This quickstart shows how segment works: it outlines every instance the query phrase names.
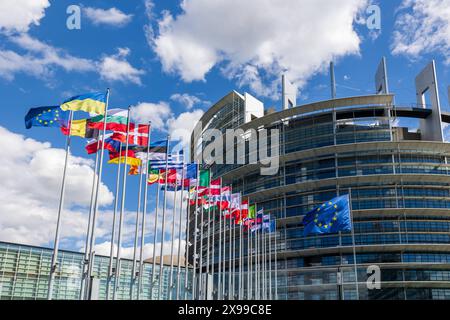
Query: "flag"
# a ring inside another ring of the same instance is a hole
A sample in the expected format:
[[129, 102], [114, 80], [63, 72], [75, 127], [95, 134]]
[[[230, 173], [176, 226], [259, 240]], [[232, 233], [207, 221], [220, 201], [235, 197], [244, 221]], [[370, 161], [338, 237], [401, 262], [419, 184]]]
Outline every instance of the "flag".
[[[88, 128], [87, 124], [88, 120], [86, 119], [82, 119], [80, 120], [72, 120], [70, 124], [70, 135], [72, 136], [76, 136], [84, 138], [92, 139], [93, 138], [97, 138], [99, 134], [99, 130], [95, 129]], [[69, 135], [69, 130], [68, 125], [66, 126], [62, 126], [61, 128], [61, 132], [65, 135]]]
[[[149, 133], [149, 126], [147, 125], [139, 124], [138, 126], [128, 132], [128, 144], [133, 145], [146, 146], [148, 145]], [[127, 137], [126, 133], [120, 132], [114, 132], [112, 136], [112, 139], [122, 142], [122, 143], [126, 143], [127, 139]]]
[[224, 217], [227, 218], [236, 218], [236, 217], [240, 210], [241, 200], [241, 194], [239, 193], [232, 193], [230, 197], [230, 202], [229, 207], [224, 213]]
[[151, 185], [160, 181], [160, 176], [161, 178], [160, 171], [158, 170], [149, 170], [149, 172], [147, 182], [150, 186]]
[[337, 233], [340, 231], [352, 231], [352, 224], [350, 216], [350, 212], [349, 195], [344, 195], [333, 199], [322, 204], [322, 205], [307, 213], [303, 219], [304, 231], [304, 237], [313, 234], [324, 234]]
[[110, 164], [114, 164], [125, 163], [125, 155], [126, 157], [126, 164], [130, 165], [131, 166], [137, 166], [141, 165], [141, 160], [136, 158], [134, 153], [132, 150], [128, 150], [128, 154], [124, 151], [118, 152], [117, 153], [111, 152], [109, 153], [110, 159], [108, 162]]
[[221, 178], [217, 178], [219, 179], [212, 180], [209, 187], [208, 194], [211, 195], [220, 195], [221, 189], [221, 182], [222, 184]]
[[254, 205], [250, 205], [249, 208], [248, 214], [248, 218], [252, 219], [256, 218], [256, 204], [252, 204]]
[[[117, 153], [120, 151], [120, 147], [121, 143], [110, 138], [112, 134], [108, 134], [105, 136], [104, 143], [104, 149], [109, 151], [113, 153]], [[96, 139], [94, 139], [89, 141], [85, 147], [86, 150], [88, 154], [92, 154], [98, 152], [98, 150], [101, 150], [102, 143], [103, 142]]]
[[244, 218], [245, 220], [248, 216], [248, 199], [246, 200], [242, 200], [242, 202], [239, 208], [233, 212], [236, 218], [236, 224], [243, 224]]
[[91, 113], [100, 114], [104, 114], [106, 107], [106, 98], [107, 94], [104, 92], [94, 92], [96, 93], [91, 93], [74, 96], [67, 100], [61, 105], [61, 109], [67, 111], [67, 110], [78, 111], [83, 111]]
[[28, 112], [25, 117], [25, 127], [29, 130], [32, 126], [45, 127], [60, 127], [68, 124], [69, 118], [69, 112], [61, 110], [60, 106], [47, 106], [45, 107], [31, 108]]
[[[184, 164], [184, 158], [183, 153], [179, 153], [177, 154], [171, 154], [167, 155], [167, 168], [170, 169], [182, 169]], [[166, 169], [166, 159], [162, 159], [164, 160], [150, 160], [149, 163], [151, 168], [154, 169]]]
[[[107, 111], [106, 122], [106, 130], [125, 132], [127, 131], [128, 117], [128, 110], [120, 109], [111, 109]], [[103, 115], [98, 115], [98, 116], [91, 118], [88, 125], [89, 127], [94, 129], [103, 130], [104, 126], [104, 122], [105, 116]], [[131, 127], [132, 123], [130, 123], [130, 129], [135, 129]]]
[[147, 152], [148, 150], [149, 160], [164, 160], [166, 159], [167, 149], [167, 140], [163, 140], [161, 141], [151, 142], [150, 147], [149, 149], [147, 146], [134, 146], [128, 147], [131, 149], [135, 151], [136, 157], [144, 161], [146, 161], [147, 157]]
[[256, 219], [255, 217], [254, 222], [250, 229], [251, 229], [252, 232], [254, 232], [261, 229], [263, 224], [263, 219], [264, 213], [263, 209], [259, 209], [256, 214]]
[[198, 196], [202, 196], [207, 194], [208, 188], [210, 181], [210, 171], [208, 170], [200, 170], [199, 179], [197, 189]]
[[139, 167], [141, 166], [135, 165], [131, 165], [129, 170], [128, 175], [138, 175], [139, 173]]

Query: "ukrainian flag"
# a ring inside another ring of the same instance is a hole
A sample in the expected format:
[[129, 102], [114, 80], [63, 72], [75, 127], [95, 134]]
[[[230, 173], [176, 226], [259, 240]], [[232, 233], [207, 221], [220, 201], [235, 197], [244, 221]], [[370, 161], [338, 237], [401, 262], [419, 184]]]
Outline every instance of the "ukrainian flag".
[[107, 94], [104, 92], [94, 92], [96, 93], [91, 93], [75, 96], [65, 101], [61, 106], [61, 110], [82, 111], [98, 114], [105, 115], [106, 104], [106, 100]]

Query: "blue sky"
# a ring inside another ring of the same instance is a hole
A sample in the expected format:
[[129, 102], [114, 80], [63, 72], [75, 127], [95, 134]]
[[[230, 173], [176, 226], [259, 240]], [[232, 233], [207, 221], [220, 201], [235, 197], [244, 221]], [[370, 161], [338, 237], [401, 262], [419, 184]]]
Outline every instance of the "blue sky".
[[[332, 58], [336, 65], [337, 93], [339, 97], [371, 94], [374, 90], [374, 72], [382, 56], [387, 56], [391, 92], [395, 92], [397, 104], [415, 104], [414, 78], [431, 59], [436, 59], [441, 102], [444, 110], [450, 111], [447, 93], [450, 77], [449, 71], [450, 25], [449, 0], [416, 0], [373, 1], [361, 0], [327, 1], [286, 1], [286, 7], [279, 7], [270, 0], [256, 1], [188, 0], [183, 9], [178, 1], [83, 1], [75, 3], [81, 7], [81, 30], [69, 30], [66, 26], [67, 8], [73, 1], [30, 0], [20, 4], [7, 0], [0, 16], [0, 124], [4, 136], [3, 149], [20, 153], [22, 157], [9, 159], [19, 172], [34, 168], [36, 157], [42, 149], [51, 155], [64, 147], [65, 139], [56, 129], [34, 128], [26, 131], [23, 118], [30, 107], [59, 104], [72, 95], [111, 88], [110, 108], [125, 108], [129, 105], [136, 106], [136, 120], [152, 120], [155, 125], [152, 138], [158, 139], [177, 130], [188, 132], [203, 111], [233, 89], [250, 93], [264, 102], [265, 106], [280, 108], [279, 94], [281, 73], [285, 72], [299, 87], [298, 104], [330, 98], [327, 64]], [[20, 184], [13, 179], [7, 184], [9, 189], [0, 194], [14, 201], [27, 196], [29, 205], [42, 208], [37, 212], [10, 212], [0, 222], [0, 240], [21, 242], [39, 245], [51, 245], [57, 199], [52, 196], [35, 195], [35, 190], [26, 189], [25, 185], [43, 187], [48, 182], [48, 193], [57, 191], [59, 171], [49, 165], [24, 176]], [[78, 250], [82, 247], [82, 232], [86, 217], [85, 198], [80, 206], [74, 201], [67, 209], [69, 224], [62, 244], [64, 248]], [[82, 194], [91, 181], [87, 177], [92, 158], [84, 153], [84, 140], [75, 138], [73, 146], [75, 181], [83, 176], [86, 181], [70, 190]], [[112, 199], [112, 194], [105, 197], [98, 243], [107, 247], [109, 222]], [[365, 12], [370, 3], [381, 8], [381, 30], [369, 30], [364, 20], [371, 15]], [[131, 226], [136, 203], [137, 177], [130, 177], [126, 206]], [[114, 191], [115, 167], [107, 166], [104, 172], [105, 193]], [[34, 139], [37, 144], [49, 142], [54, 150], [47, 145], [29, 146]], [[151, 198], [148, 211], [153, 211], [154, 202]], [[131, 237], [126, 237], [126, 246], [130, 245]], [[55, 178], [47, 178], [53, 172]], [[12, 209], [6, 206], [1, 211]]]

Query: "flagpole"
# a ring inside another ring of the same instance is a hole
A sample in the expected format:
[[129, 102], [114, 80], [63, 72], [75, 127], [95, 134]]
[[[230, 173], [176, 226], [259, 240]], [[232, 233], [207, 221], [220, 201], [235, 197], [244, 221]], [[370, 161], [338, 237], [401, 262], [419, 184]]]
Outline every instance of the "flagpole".
[[131, 276], [130, 283], [130, 300], [133, 300], [133, 294], [134, 286], [136, 279], [136, 274], [137, 254], [138, 244], [139, 238], [138, 233], [139, 235], [139, 217], [141, 209], [141, 205], [142, 199], [141, 201], [142, 193], [142, 186], [143, 176], [142, 163], [140, 166], [139, 178], [138, 201], [136, 213], [134, 239], [133, 256], [133, 260]]
[[[251, 300], [251, 256], [250, 252], [251, 244], [251, 239], [250, 241], [251, 234], [248, 223], [247, 226], [247, 300]], [[249, 209], [250, 211], [250, 207], [249, 205]]]
[[183, 212], [183, 207], [184, 183], [185, 179], [186, 165], [184, 155], [183, 156], [183, 166], [181, 178], [181, 186], [180, 205], [178, 236], [178, 244], [177, 265], [177, 274], [176, 295], [176, 300], [179, 300], [180, 296], [181, 270], [181, 242], [182, 226], [183, 218], [182, 220]]
[[[214, 200], [213, 202], [213, 206], [212, 225], [212, 230], [211, 237], [212, 241], [211, 246], [211, 276], [212, 282], [213, 298], [212, 298], [214, 301], [214, 292], [216, 291], [214, 288], [215, 279], [214, 281], [215, 267], [215, 228], [216, 212], [216, 208], [217, 204], [214, 204]], [[221, 192], [220, 188], [218, 192]]]
[[241, 199], [239, 215], [239, 275], [238, 280], [239, 284], [238, 293], [238, 300], [242, 300], [243, 283], [242, 264], [242, 247], [243, 243], [242, 238], [243, 233], [242, 232], [242, 196], [241, 194]]
[[[137, 277], [138, 283], [137, 300], [140, 300], [141, 296], [142, 288], [142, 280], [144, 269], [144, 259], [143, 254], [144, 256], [145, 236], [145, 229], [147, 209], [148, 195], [148, 178], [149, 172], [148, 168], [149, 162], [150, 144], [151, 138], [151, 123], [149, 120], [148, 125], [148, 130], [149, 134], [148, 138], [147, 149], [146, 161], [142, 168], [145, 172], [144, 202], [143, 206], [141, 226], [141, 241], [140, 245], [139, 266], [138, 276]], [[150, 297], [151, 299], [151, 292]]]
[[232, 279], [232, 292], [233, 292], [232, 296], [232, 300], [235, 300], [236, 298], [236, 249], [236, 221], [233, 226], [232, 234], [233, 236], [233, 250], [232, 271], [233, 276]]
[[[233, 284], [232, 277], [233, 277], [232, 270], [232, 251], [233, 253], [232, 246], [233, 246], [232, 239], [232, 223], [233, 217], [231, 205], [230, 206], [230, 212], [229, 210], [230, 215], [229, 220], [230, 220], [229, 227], [229, 254], [228, 265], [229, 263], [228, 273], [229, 277], [228, 278], [228, 297], [227, 295], [228, 300], [233, 300], [233, 296], [234, 294], [232, 291], [232, 282]], [[232, 197], [233, 193], [231, 190], [231, 195]]]
[[208, 225], [207, 230], [207, 243], [206, 264], [206, 270], [205, 285], [204, 292], [205, 296], [205, 300], [208, 300], [208, 290], [209, 284], [210, 266], [211, 268], [210, 261], [210, 242], [211, 244], [210, 238], [211, 234], [210, 233], [211, 227], [210, 229], [211, 221], [211, 173], [209, 169], [208, 198], [208, 208], [207, 213], [208, 217], [207, 221]]
[[217, 294], [217, 298], [218, 300], [222, 300], [223, 296], [222, 295], [222, 281], [221, 276], [222, 276], [221, 272], [222, 256], [222, 218], [223, 220], [222, 213], [222, 178], [220, 178], [219, 191], [220, 189], [220, 195], [219, 200], [220, 198], [219, 205], [219, 244], [218, 251], [219, 249], [218, 264], [218, 279]]
[[106, 99], [104, 119], [101, 142], [102, 140], [99, 168], [98, 176], [97, 181], [95, 198], [94, 205], [94, 209], [92, 219], [92, 230], [89, 249], [90, 251], [90, 257], [88, 267], [88, 275], [87, 279], [88, 283], [88, 294], [90, 297], [91, 284], [92, 272], [94, 264], [95, 254], [95, 239], [96, 223], [98, 212], [99, 203], [98, 202], [100, 185], [102, 178], [103, 169], [104, 149], [104, 144], [106, 132], [107, 120], [107, 116], [109, 105], [109, 100], [110, 90], [108, 87], [106, 95]]
[[169, 145], [170, 135], [168, 135], [167, 138], [167, 151], [165, 169], [165, 186], [163, 198], [163, 204], [162, 225], [161, 234], [160, 255], [160, 262], [159, 277], [159, 281], [158, 300], [160, 300], [162, 295], [161, 294], [162, 288], [163, 266], [163, 248], [165, 233], [165, 215], [167, 203], [167, 192], [168, 170], [169, 147]]
[[66, 151], [64, 167], [61, 187], [59, 207], [58, 210], [57, 221], [55, 233], [54, 248], [51, 262], [49, 279], [48, 286], [48, 292], [47, 299], [52, 300], [53, 296], [53, 292], [54, 282], [56, 270], [58, 266], [58, 255], [60, 236], [61, 221], [64, 203], [65, 194], [66, 182], [67, 167], [69, 158], [71, 137], [71, 124], [73, 117], [73, 111], [70, 111], [68, 128], [69, 132], [66, 140]]
[[278, 300], [278, 274], [277, 257], [277, 239], [278, 235], [277, 228], [277, 221], [275, 218], [275, 239], [274, 243], [275, 247], [275, 300]]
[[[155, 215], [154, 226], [153, 246], [152, 261], [152, 274], [150, 288], [150, 293], [152, 301], [153, 299], [153, 291], [154, 285], [156, 281], [155, 279], [156, 271], [156, 246], [157, 242], [158, 226], [158, 213], [160, 193], [160, 170], [158, 169], [157, 187]], [[167, 157], [167, 149], [166, 151], [166, 159]]]
[[196, 277], [197, 257], [197, 235], [198, 225], [197, 227], [198, 221], [198, 193], [200, 177], [200, 165], [199, 163], [197, 170], [197, 175], [196, 192], [195, 199], [194, 220], [194, 246], [193, 251], [194, 249], [193, 260], [193, 269], [192, 290], [192, 299], [195, 300], [196, 298], [196, 294], [197, 286], [196, 281], [197, 281]]
[[100, 141], [97, 136], [97, 150], [96, 154], [95, 161], [93, 176], [91, 194], [89, 212], [88, 219], [88, 223], [85, 241], [84, 255], [83, 266], [83, 270], [81, 286], [80, 295], [80, 300], [84, 300], [86, 296], [86, 289], [87, 269], [86, 269], [88, 261], [89, 245], [89, 241], [91, 230], [91, 224], [93, 207], [95, 194], [95, 188], [97, 175], [98, 163], [99, 154], [98, 151], [100, 145]]
[[358, 276], [357, 268], [356, 253], [355, 239], [354, 230], [353, 211], [352, 208], [352, 192], [350, 187], [349, 190], [349, 205], [351, 222], [352, 226], [351, 231], [352, 240], [353, 252], [354, 265], [355, 281], [355, 285], [357, 300], [361, 299], [360, 298], [359, 295]]
[[268, 236], [269, 240], [269, 263], [269, 299], [271, 300], [273, 299], [272, 290], [272, 246], [271, 241], [272, 243], [272, 237], [271, 222], [269, 219], [269, 232]]
[[[110, 287], [113, 274], [113, 262], [115, 234], [116, 218], [118, 207], [118, 200], [120, 189], [120, 179], [121, 157], [121, 152], [119, 154], [119, 162], [117, 170], [116, 187], [114, 204], [113, 219], [110, 248], [110, 257], [108, 271], [107, 287], [106, 294], [106, 299], [109, 300], [110, 296]], [[122, 145], [120, 142], [119, 146], [119, 150], [121, 151]]]
[[168, 299], [172, 301], [173, 295], [173, 269], [174, 263], [173, 259], [174, 251], [174, 239], [175, 227], [176, 209], [177, 191], [178, 183], [177, 174], [175, 174], [175, 190], [173, 206], [172, 222], [171, 231], [171, 237], [170, 266], [169, 279], [168, 286], [169, 294]]
[[[127, 120], [126, 145], [125, 149], [124, 166], [122, 176], [122, 191], [121, 206], [119, 218], [118, 238], [117, 243], [117, 249], [115, 269], [115, 274], [113, 296], [113, 300], [116, 300], [117, 296], [117, 292], [119, 285], [120, 278], [121, 258], [121, 250], [122, 234], [124, 215], [125, 206], [126, 188], [127, 174], [126, 169], [128, 158], [129, 140], [130, 118], [130, 111], [131, 107], [129, 105], [128, 109]], [[122, 153], [122, 150], [119, 151]]]
[[[188, 256], [189, 258], [189, 250], [190, 244], [189, 237], [190, 217], [189, 218], [190, 210], [190, 181], [189, 179], [188, 194], [187, 203], [186, 218], [185, 239], [186, 239], [185, 256], [185, 265], [184, 292], [184, 300], [187, 300], [188, 284], [188, 280], [189, 272], [188, 274], [189, 261]], [[198, 171], [198, 169], [195, 170]], [[197, 178], [198, 180], [198, 175]]]
[[200, 238], [199, 259], [199, 299], [203, 299], [203, 257], [203, 227], [204, 219], [203, 204], [202, 202], [200, 209], [201, 214], [200, 219]]

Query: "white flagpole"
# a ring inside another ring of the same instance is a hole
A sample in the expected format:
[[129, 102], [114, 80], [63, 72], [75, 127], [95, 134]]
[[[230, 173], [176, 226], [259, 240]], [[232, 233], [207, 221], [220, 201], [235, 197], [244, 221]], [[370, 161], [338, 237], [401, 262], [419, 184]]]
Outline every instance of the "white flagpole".
[[[214, 258], [215, 252], [215, 230], [216, 210], [216, 202], [215, 204], [213, 200], [213, 208], [212, 223], [211, 242], [212, 240], [211, 247], [211, 274], [212, 284], [213, 296], [213, 300], [215, 299], [214, 296], [215, 289], [214, 283], [215, 283], [214, 279], [215, 271], [215, 256]], [[219, 191], [220, 193], [220, 188]]]
[[[110, 287], [113, 275], [113, 269], [114, 253], [115, 231], [116, 223], [116, 219], [118, 207], [118, 200], [120, 189], [120, 179], [121, 157], [121, 152], [119, 154], [119, 162], [117, 170], [116, 187], [114, 205], [113, 218], [111, 238], [110, 251], [110, 257], [108, 271], [107, 287], [106, 294], [107, 300], [111, 299], [110, 298]], [[121, 151], [122, 145], [120, 142], [119, 146], [119, 150]]]
[[178, 182], [177, 175], [176, 173], [175, 184], [175, 190], [173, 206], [172, 222], [171, 231], [171, 244], [170, 267], [168, 289], [169, 296], [168, 297], [169, 300], [172, 300], [173, 296], [173, 292], [172, 292], [174, 287], [173, 282], [173, 278], [174, 258], [173, 260], [174, 254], [174, 239], [175, 227], [176, 215], [177, 207], [176, 209], [177, 192]]
[[130, 283], [130, 300], [133, 300], [133, 296], [134, 286], [136, 279], [137, 252], [138, 248], [139, 234], [139, 217], [141, 210], [142, 186], [143, 176], [144, 176], [142, 168], [142, 163], [140, 166], [139, 178], [138, 201], [136, 213], [134, 239], [133, 256], [133, 260], [131, 276]]
[[242, 252], [243, 254], [242, 247], [243, 243], [242, 238], [243, 233], [242, 232], [242, 194], [241, 196], [240, 210], [239, 217], [239, 263], [239, 272], [238, 281], [239, 285], [238, 290], [238, 300], [242, 300], [243, 283], [242, 264]]
[[[251, 300], [251, 255], [250, 251], [251, 245], [251, 241], [250, 239], [251, 235], [248, 223], [247, 225], [247, 286], [246, 284], [247, 290], [247, 294], [246, 296], [247, 300]], [[249, 209], [250, 211], [250, 206]]]
[[49, 279], [48, 286], [48, 292], [47, 299], [52, 300], [53, 296], [53, 292], [54, 282], [56, 270], [58, 266], [58, 255], [60, 236], [60, 232], [62, 215], [64, 203], [66, 182], [67, 167], [69, 159], [70, 150], [71, 134], [71, 124], [73, 117], [73, 111], [70, 111], [69, 116], [69, 123], [68, 128], [69, 132], [66, 141], [66, 149], [65, 162], [63, 172], [62, 182], [60, 196], [60, 200], [59, 204], [55, 234], [54, 248], [51, 263]]
[[234, 223], [232, 232], [233, 238], [232, 244], [233, 246], [232, 255], [233, 253], [232, 268], [232, 300], [235, 300], [236, 298], [236, 249], [236, 223]]
[[[160, 182], [160, 171], [158, 168], [158, 173], [156, 201], [155, 216], [154, 222], [153, 243], [152, 264], [152, 274], [150, 288], [150, 292], [151, 298], [153, 301], [153, 290], [156, 280], [156, 247], [157, 242], [158, 226], [158, 211], [159, 206], [160, 190], [161, 187]], [[166, 151], [166, 159], [167, 157], [167, 149]]]
[[199, 263], [199, 299], [203, 300], [203, 294], [204, 290], [203, 285], [203, 238], [203, 228], [204, 220], [203, 203], [200, 208], [200, 215], [201, 213], [200, 220], [200, 234]]
[[232, 240], [232, 232], [233, 234], [232, 227], [232, 222], [233, 218], [232, 213], [232, 209], [230, 206], [230, 213], [229, 222], [230, 220], [229, 227], [229, 254], [228, 265], [229, 263], [228, 270], [228, 276], [229, 274], [228, 281], [228, 297], [227, 295], [228, 300], [233, 300], [234, 291], [233, 293], [232, 291], [232, 283], [233, 283], [232, 279], [233, 275], [232, 268], [232, 256], [233, 248], [232, 250], [233, 245]]
[[269, 249], [269, 299], [271, 300], [273, 299], [272, 290], [272, 243], [271, 245], [272, 239], [271, 222], [269, 219], [269, 228], [268, 237], [269, 245], [268, 243]]
[[355, 285], [357, 300], [360, 300], [359, 293], [358, 278], [358, 274], [356, 256], [355, 236], [354, 233], [354, 225], [352, 207], [352, 192], [350, 187], [349, 190], [349, 205], [351, 222], [352, 226], [351, 231], [352, 240], [353, 252], [354, 265], [355, 281]]
[[186, 220], [185, 238], [186, 243], [185, 252], [185, 266], [184, 291], [184, 300], [187, 300], [188, 286], [188, 280], [189, 272], [188, 274], [189, 264], [189, 258], [188, 260], [189, 255], [189, 251], [190, 243], [189, 238], [190, 218], [189, 216], [190, 212], [190, 182], [189, 180], [188, 195], [187, 201]]
[[160, 300], [162, 296], [162, 284], [164, 259], [163, 258], [163, 251], [165, 228], [165, 215], [167, 203], [167, 192], [168, 170], [168, 166], [170, 135], [168, 135], [167, 138], [167, 152], [165, 170], [165, 187], [163, 197], [163, 203], [162, 226], [161, 233], [160, 256], [160, 262], [159, 277], [159, 281], [158, 300]]
[[94, 209], [92, 217], [92, 230], [89, 247], [90, 253], [88, 268], [88, 275], [87, 279], [88, 283], [87, 287], [88, 289], [88, 293], [90, 296], [91, 285], [92, 271], [94, 266], [95, 252], [95, 239], [96, 223], [98, 212], [99, 203], [98, 202], [100, 185], [102, 178], [103, 169], [104, 149], [104, 145], [106, 133], [107, 119], [108, 110], [109, 106], [109, 102], [110, 88], [107, 89], [106, 99], [104, 120], [102, 132], [102, 136], [101, 141], [102, 141], [100, 157], [99, 169], [97, 181], [95, 198], [94, 205]]
[[184, 192], [184, 182], [186, 169], [186, 165], [184, 155], [183, 158], [183, 166], [181, 178], [181, 188], [179, 216], [178, 240], [177, 266], [177, 273], [176, 294], [176, 300], [180, 300], [180, 293], [181, 273], [181, 240], [183, 216], [183, 204], [184, 198], [183, 200]]
[[126, 140], [126, 144], [124, 162], [124, 169], [122, 175], [122, 193], [121, 206], [119, 218], [118, 236], [117, 245], [117, 249], [115, 269], [115, 274], [113, 296], [113, 300], [117, 300], [117, 292], [119, 287], [120, 281], [121, 256], [121, 250], [122, 234], [124, 215], [125, 207], [126, 189], [127, 173], [126, 171], [128, 158], [129, 140], [130, 118], [130, 107], [128, 107], [127, 126]]
[[144, 269], [144, 259], [143, 254], [144, 256], [145, 236], [145, 230], [147, 209], [148, 195], [148, 178], [149, 172], [148, 168], [149, 164], [150, 142], [151, 138], [151, 123], [149, 120], [148, 125], [148, 129], [149, 133], [147, 146], [147, 150], [146, 161], [142, 168], [145, 172], [145, 180], [144, 197], [144, 201], [142, 214], [141, 229], [141, 236], [139, 261], [139, 265], [138, 278], [137, 276], [138, 283], [137, 300], [140, 300], [142, 291], [142, 281]]
[[219, 249], [218, 262], [218, 280], [217, 293], [217, 297], [218, 301], [223, 299], [222, 292], [222, 278], [221, 280], [222, 275], [221, 270], [222, 272], [222, 265], [221, 267], [222, 261], [222, 218], [223, 220], [222, 213], [222, 180], [220, 177], [220, 182], [219, 189], [220, 187], [219, 208], [219, 244], [218, 251]]
[[83, 270], [81, 286], [80, 295], [80, 300], [85, 300], [87, 292], [86, 289], [87, 269], [89, 250], [89, 242], [91, 231], [91, 224], [93, 207], [95, 195], [95, 188], [97, 175], [98, 165], [99, 154], [98, 150], [100, 145], [99, 137], [97, 137], [97, 149], [94, 168], [92, 185], [90, 203], [88, 219], [88, 223], [85, 241], [84, 255], [83, 266]]
[[206, 248], [207, 246], [206, 255], [206, 274], [204, 286], [204, 299], [207, 300], [208, 298], [208, 294], [207, 290], [209, 286], [210, 265], [210, 235], [211, 227], [210, 229], [211, 221], [211, 172], [209, 171], [209, 178], [208, 199], [208, 208], [207, 213], [208, 217], [207, 222], [208, 225], [207, 230], [207, 243]]
[[196, 276], [197, 270], [197, 245], [198, 223], [198, 193], [200, 177], [200, 170], [199, 168], [200, 164], [198, 165], [197, 174], [196, 194], [195, 198], [194, 223], [194, 245], [193, 264], [192, 295], [192, 299], [196, 301], [197, 292], [196, 294], [197, 288], [197, 280]]
[[278, 300], [278, 274], [277, 269], [278, 271], [277, 260], [277, 239], [278, 235], [277, 226], [277, 221], [275, 218], [275, 239], [274, 243], [275, 249], [275, 300]]

